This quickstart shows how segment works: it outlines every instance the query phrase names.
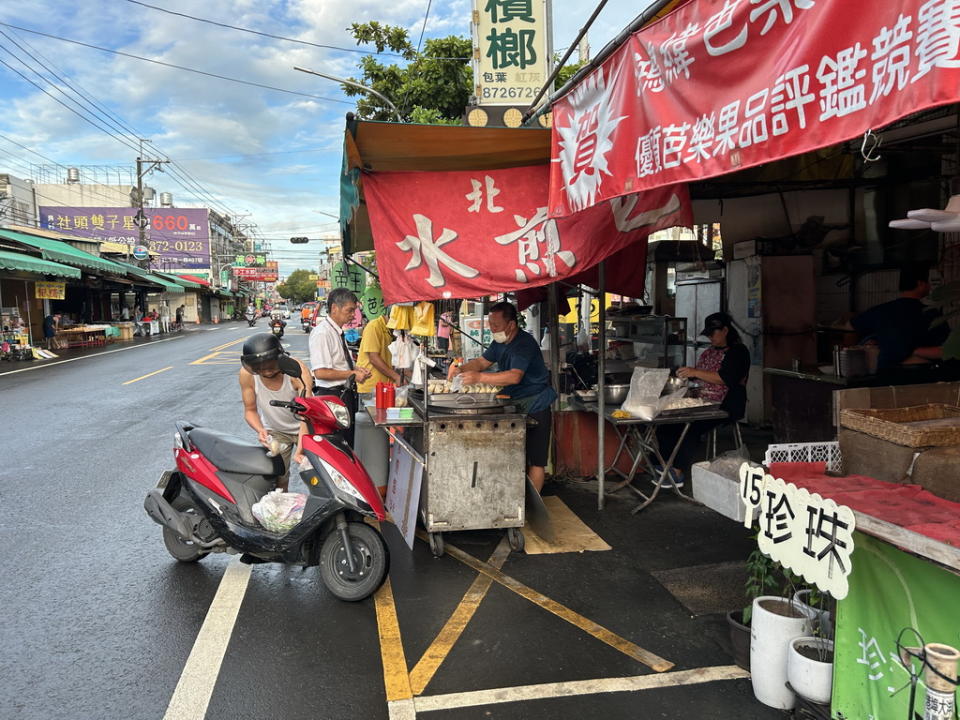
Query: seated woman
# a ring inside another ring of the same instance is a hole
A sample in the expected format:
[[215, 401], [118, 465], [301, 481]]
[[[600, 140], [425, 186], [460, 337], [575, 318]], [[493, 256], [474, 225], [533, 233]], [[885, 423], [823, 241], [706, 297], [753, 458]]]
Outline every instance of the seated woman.
[[[711, 347], [704, 351], [695, 367], [682, 367], [676, 372], [679, 377], [701, 381], [700, 397], [705, 400], [719, 403], [721, 409], [728, 413], [728, 420], [705, 420], [692, 423], [689, 431], [678, 451], [674, 460], [673, 482], [678, 488], [683, 485], [684, 471], [688, 470], [693, 460], [694, 452], [700, 445], [703, 436], [715, 427], [740, 420], [745, 414], [747, 396], [746, 385], [750, 367], [750, 352], [743, 343], [728, 314], [720, 312], [707, 316], [701, 334], [711, 341]], [[658, 426], [657, 436], [662, 456], [667, 459], [679, 440], [683, 427], [682, 423]], [[663, 486], [668, 486], [672, 482], [668, 477]]]

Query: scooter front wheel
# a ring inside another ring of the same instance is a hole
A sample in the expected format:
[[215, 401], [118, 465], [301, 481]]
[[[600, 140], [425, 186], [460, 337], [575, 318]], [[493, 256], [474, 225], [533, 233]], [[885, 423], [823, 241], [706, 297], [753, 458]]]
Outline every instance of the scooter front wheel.
[[349, 522], [347, 528], [352, 546], [354, 561], [354, 571], [350, 571], [345, 547], [339, 532], [336, 527], [326, 536], [320, 551], [320, 572], [322, 580], [331, 593], [339, 599], [351, 602], [363, 600], [375, 592], [385, 580], [389, 565], [389, 556], [387, 548], [380, 533], [368, 525], [358, 522]]

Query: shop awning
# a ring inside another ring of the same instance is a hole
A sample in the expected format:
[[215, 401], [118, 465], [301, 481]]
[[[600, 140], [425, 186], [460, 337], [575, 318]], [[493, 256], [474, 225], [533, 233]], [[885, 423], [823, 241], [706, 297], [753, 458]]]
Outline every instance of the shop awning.
[[8, 251], [0, 251], [0, 269], [25, 272], [46, 275], [51, 275], [68, 278], [81, 278], [81, 272], [75, 268], [22, 254]]
[[178, 278], [191, 282], [195, 283], [199, 285], [207, 288], [211, 288], [211, 282], [205, 279], [198, 276], [186, 275], [177, 275]]
[[195, 290], [202, 290], [205, 288], [200, 284], [181, 276], [165, 273], [155, 272], [154, 274], [162, 277], [184, 288]]
[[15, 242], [40, 250], [44, 259], [53, 262], [59, 262], [93, 271], [101, 271], [122, 276], [126, 275], [126, 271], [121, 268], [114, 262], [91, 254], [60, 241], [5, 229], [0, 229], [0, 237]]
[[530, 128], [482, 128], [462, 126], [420, 125], [353, 120], [347, 124], [344, 141], [344, 172], [341, 179], [340, 211], [343, 249], [345, 254], [374, 250], [374, 245], [365, 203], [362, 197], [362, 173], [369, 171], [435, 171], [500, 169], [549, 163], [550, 154], [550, 130]]
[[159, 286], [166, 292], [180, 294], [184, 294], [184, 287], [172, 281], [133, 265], [120, 261], [115, 261], [117, 265], [121, 266], [127, 271], [130, 276], [140, 278], [146, 281]]

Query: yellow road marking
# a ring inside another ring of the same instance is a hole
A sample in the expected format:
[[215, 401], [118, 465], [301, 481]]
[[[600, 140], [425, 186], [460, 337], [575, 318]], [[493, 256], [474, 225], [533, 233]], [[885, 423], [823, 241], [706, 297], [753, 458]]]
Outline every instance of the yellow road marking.
[[[642, 648], [587, 618], [503, 573], [496, 568], [447, 543], [446, 552], [451, 556], [492, 579], [508, 589], [527, 599], [630, 657], [658, 672], [664, 672], [673, 668], [674, 664], [655, 654]], [[418, 537], [425, 540], [425, 533], [418, 531]]]
[[248, 338], [238, 338], [238, 339], [231, 341], [216, 347], [210, 349], [212, 352], [222, 350], [228, 347], [244, 342]]
[[[421, 695], [469, 623], [494, 581], [486, 575], [479, 574], [465, 594], [455, 610], [417, 664], [410, 673], [410, 684], [414, 696]], [[499, 570], [504, 564], [510, 553], [509, 544], [505, 536], [493, 552], [488, 561], [489, 565]]]
[[173, 366], [170, 366], [163, 368], [131, 380], [122, 383], [122, 385], [128, 385], [149, 377], [153, 376], [173, 368]]
[[410, 684], [390, 578], [388, 577], [374, 596], [386, 695], [387, 703], [399, 700], [409, 700], [413, 696]]

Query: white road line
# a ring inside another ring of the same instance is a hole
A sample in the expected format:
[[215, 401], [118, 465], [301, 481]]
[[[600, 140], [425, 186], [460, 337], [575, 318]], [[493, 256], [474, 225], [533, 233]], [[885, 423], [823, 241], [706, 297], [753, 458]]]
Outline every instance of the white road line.
[[238, 326], [233, 326], [227, 329], [230, 330], [237, 330], [241, 328]]
[[648, 674], [640, 676], [551, 683], [429, 696], [415, 697], [413, 701], [417, 713], [503, 703], [616, 692], [630, 692], [746, 678], [751, 677], [748, 672], [736, 666], [715, 666], [688, 670]]
[[164, 720], [203, 720], [219, 674], [220, 669], [251, 574], [251, 566], [234, 560], [227, 567], [215, 597], [209, 609], [164, 716]]
[[157, 344], [177, 340], [184, 339], [184, 336], [154, 341], [124, 348], [120, 348], [69, 359], [52, 362], [21, 369], [2, 372], [0, 376], [17, 373], [41, 369], [65, 363], [101, 356], [107, 354], [153, 346]]
[[214, 328], [209, 328], [205, 330], [209, 332], [212, 331], [216, 331], [220, 329], [222, 329], [218, 327]]
[[413, 699], [403, 699], [388, 702], [388, 720], [416, 720], [416, 707]]

